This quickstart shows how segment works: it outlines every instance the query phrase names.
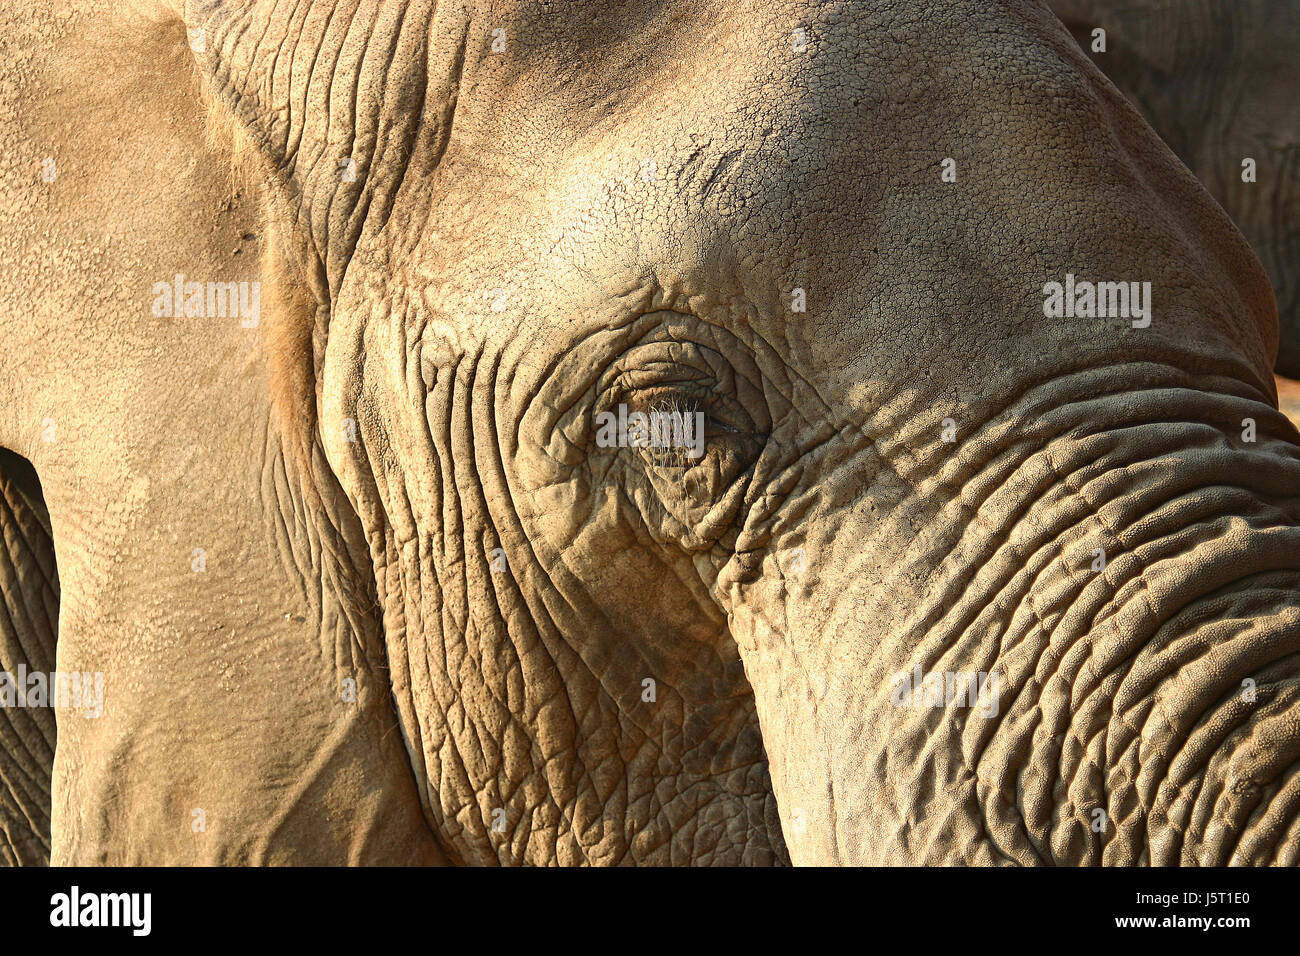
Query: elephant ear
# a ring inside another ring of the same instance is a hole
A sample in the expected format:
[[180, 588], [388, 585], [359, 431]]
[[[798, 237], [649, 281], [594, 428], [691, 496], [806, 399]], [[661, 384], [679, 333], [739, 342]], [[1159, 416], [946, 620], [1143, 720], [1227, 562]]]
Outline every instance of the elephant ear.
[[[60, 595], [50, 520], [35, 471], [28, 461], [0, 448], [0, 673], [15, 675], [23, 666], [29, 674], [54, 672]], [[48, 865], [50, 853], [51, 782], [56, 735], [54, 712], [46, 707], [0, 707], [0, 865]]]
[[428, 0], [349, 0], [301, 3], [297, 0], [187, 0], [183, 10], [190, 43], [209, 98], [212, 128], [227, 130], [241, 159], [257, 161], [275, 184], [280, 216], [288, 221], [305, 278], [319, 304], [329, 306], [362, 234], [383, 227], [404, 180], [428, 182], [429, 167], [418, 176], [412, 165], [436, 165], [449, 137], [468, 29], [458, 8]]
[[427, 188], [449, 140], [468, 36], [467, 20], [461, 7], [429, 0], [291, 0], [185, 0], [182, 13], [207, 104], [209, 131], [233, 152], [237, 167], [256, 181], [263, 205], [266, 259], [263, 264], [264, 350], [273, 385], [273, 398], [290, 451], [305, 462], [318, 458], [319, 385], [332, 308], [361, 238], [384, 228], [404, 182]]

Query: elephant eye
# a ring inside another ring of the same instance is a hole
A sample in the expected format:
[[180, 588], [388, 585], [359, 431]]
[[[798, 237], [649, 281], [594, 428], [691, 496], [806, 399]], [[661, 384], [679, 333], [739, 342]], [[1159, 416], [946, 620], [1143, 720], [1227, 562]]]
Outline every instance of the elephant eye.
[[[746, 352], [739, 342], [726, 352], [719, 346], [717, 329], [698, 327], [698, 320], [673, 315], [664, 321], [687, 327], [673, 331], [699, 333], [697, 340], [681, 333], [670, 339], [646, 340], [622, 353], [597, 384], [594, 461], [598, 470], [613, 469], [646, 516], [672, 516], [679, 527], [699, 532], [703, 525], [724, 522], [740, 489], [766, 443], [770, 420], [761, 391], [753, 386], [759, 379], [757, 370], [746, 364]], [[746, 374], [739, 374], [734, 362], [738, 360]]]
[[752, 431], [752, 423], [738, 405], [697, 382], [639, 388], [620, 395], [620, 401], [612, 402], [597, 415], [597, 424], [605, 426], [597, 432], [597, 446], [617, 447], [639, 452], [648, 465], [663, 469], [686, 470], [700, 464], [712, 453], [725, 453], [729, 446], [742, 442]]

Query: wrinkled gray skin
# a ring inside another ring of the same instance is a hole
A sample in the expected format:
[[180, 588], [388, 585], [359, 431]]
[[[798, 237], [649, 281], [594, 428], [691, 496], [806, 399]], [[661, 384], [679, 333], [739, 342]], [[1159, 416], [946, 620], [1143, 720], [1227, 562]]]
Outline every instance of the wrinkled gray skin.
[[[1300, 111], [1295, 100], [1300, 89], [1300, 0], [1052, 0], [1051, 5], [1098, 67], [1104, 71], [1229, 214], [1262, 261], [1277, 296], [1281, 334], [1277, 366], [1278, 373], [1300, 379]], [[1243, 182], [1242, 160], [1256, 159], [1256, 182]], [[1106, 52], [1093, 52], [1093, 29], [1106, 29]]]
[[[57, 190], [4, 197], [26, 212], [0, 235], [0, 382], [0, 442], [33, 461], [45, 491], [62, 582], [59, 664], [106, 673], [109, 701], [98, 721], [61, 711], [52, 782], [53, 862], [868, 863], [1296, 863], [1300, 853], [1300, 447], [1273, 394], [1276, 307], [1263, 270], [1229, 220], [1040, 3], [439, 3], [190, 3], [182, 14], [206, 39], [192, 55], [175, 14], [149, 6], [48, 21], [67, 35], [6, 89], [34, 117], [15, 143], [28, 180], [71, 105], [93, 112], [107, 154], [75, 151]], [[708, 446], [700, 461], [595, 445], [594, 413], [622, 402], [639, 410], [675, 402], [708, 415]], [[263, 324], [152, 317], [150, 288], [176, 272], [265, 282]], [[1042, 285], [1065, 276], [1153, 282], [1154, 320], [1045, 318]], [[895, 675], [915, 669], [996, 674], [997, 708], [894, 706]], [[229, 197], [230, 149], [200, 142], [226, 110], [253, 145], [254, 187]], [[204, 114], [180, 67], [192, 56], [215, 115]], [[339, 681], [358, 676], [359, 703], [339, 702]], [[209, 569], [191, 573], [191, 549], [203, 545]], [[55, 68], [75, 48], [81, 71]]]
[[[28, 462], [0, 448], [0, 570], [0, 671], [14, 673], [20, 663], [33, 670], [48, 671], [54, 667], [59, 591], [49, 520], [37, 476]], [[0, 832], [0, 863], [7, 865], [31, 865], [49, 861], [50, 776], [56, 739], [54, 713], [46, 708], [5, 707], [0, 714]]]

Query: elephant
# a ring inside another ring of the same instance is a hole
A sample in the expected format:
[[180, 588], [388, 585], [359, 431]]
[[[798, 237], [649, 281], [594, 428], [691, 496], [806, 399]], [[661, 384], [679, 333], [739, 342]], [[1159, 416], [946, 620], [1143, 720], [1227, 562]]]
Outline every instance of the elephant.
[[1290, 378], [1300, 378], [1300, 120], [1292, 97], [1300, 84], [1300, 3], [1295, 0], [1214, 0], [1202, 3], [1173, 3], [1150, 0], [1051, 0], [1053, 8], [1093, 60], [1124, 93], [1238, 225], [1265, 266], [1277, 297], [1281, 333], [1276, 371]]
[[[30, 468], [19, 519], [4, 510], [7, 606], [48, 609], [53, 586], [31, 570], [57, 562], [57, 673], [102, 676], [104, 689], [52, 708], [57, 733], [15, 720], [4, 738], [4, 786], [47, 767], [48, 820], [15, 798], [3, 802], [6, 841], [54, 864], [701, 865], [1296, 864], [1300, 848], [1300, 434], [1276, 406], [1277, 307], [1265, 270], [1231, 220], [1039, 0], [886, 3], [503, 0], [31, 0], [0, 13], [0, 123], [6, 142], [0, 265], [0, 444]], [[17, 618], [3, 665], [49, 668], [49, 611]]]

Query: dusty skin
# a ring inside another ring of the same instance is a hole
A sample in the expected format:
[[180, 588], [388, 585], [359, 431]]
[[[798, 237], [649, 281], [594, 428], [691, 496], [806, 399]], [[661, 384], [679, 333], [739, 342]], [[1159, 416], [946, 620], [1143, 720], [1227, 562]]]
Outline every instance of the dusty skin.
[[[1, 666], [104, 675], [103, 709], [0, 707], [0, 857], [11, 863], [434, 864], [1296, 864], [1300, 857], [1300, 435], [1276, 405], [1277, 306], [1264, 269], [1228, 217], [1041, 2], [361, 2], [28, 3], [0, 7], [0, 446]], [[703, 413], [706, 442], [699, 458], [595, 439], [599, 414]], [[1090, 307], [1050, 316], [1043, 288], [1067, 281], [1150, 284], [1149, 321]]]

